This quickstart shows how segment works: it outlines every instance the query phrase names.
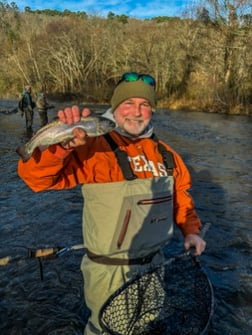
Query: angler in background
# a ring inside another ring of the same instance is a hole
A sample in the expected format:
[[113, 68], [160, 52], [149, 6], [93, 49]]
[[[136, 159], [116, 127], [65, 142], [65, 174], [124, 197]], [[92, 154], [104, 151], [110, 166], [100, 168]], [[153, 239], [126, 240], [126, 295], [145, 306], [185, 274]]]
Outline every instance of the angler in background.
[[27, 132], [28, 132], [32, 133], [33, 119], [34, 115], [34, 111], [33, 111], [36, 105], [34, 101], [32, 99], [32, 90], [30, 85], [26, 85], [24, 88], [23, 92], [22, 93], [20, 101], [19, 99], [18, 107], [21, 112], [21, 116], [25, 115], [26, 125]]
[[48, 123], [48, 119], [47, 110], [50, 109], [54, 108], [54, 105], [50, 105], [47, 100], [47, 98], [45, 92], [40, 92], [36, 94], [36, 106], [40, 119], [40, 126], [42, 127]]
[[[99, 335], [103, 333], [99, 320], [99, 313], [103, 304], [117, 289], [140, 273], [164, 261], [164, 248], [172, 238], [174, 222], [180, 229], [183, 235], [185, 249], [195, 248], [195, 254], [199, 255], [204, 251], [206, 243], [200, 236], [201, 222], [196, 212], [193, 199], [189, 193], [192, 183], [188, 170], [179, 154], [155, 135], [151, 119], [156, 107], [155, 80], [151, 75], [130, 72], [122, 75], [116, 86], [111, 99], [110, 117], [115, 120], [117, 127], [106, 134], [96, 137], [89, 137], [83, 129], [77, 128], [73, 130], [74, 138], [69, 141], [51, 145], [44, 151], [34, 150], [27, 161], [18, 160], [18, 174], [33, 191], [38, 192], [45, 190], [60, 190], [74, 187], [81, 183], [84, 201], [83, 214], [83, 237], [86, 250], [81, 266], [84, 280], [84, 291], [86, 304], [90, 310], [91, 314], [85, 329], [84, 335]], [[85, 107], [81, 112], [78, 106], [72, 106], [58, 112], [59, 120], [70, 125], [80, 122], [81, 117], [89, 116], [90, 110]]]

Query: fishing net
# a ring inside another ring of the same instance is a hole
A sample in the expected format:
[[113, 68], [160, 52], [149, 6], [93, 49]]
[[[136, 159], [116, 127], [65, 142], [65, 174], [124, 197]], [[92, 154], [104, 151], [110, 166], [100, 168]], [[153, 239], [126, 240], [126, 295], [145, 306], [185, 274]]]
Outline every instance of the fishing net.
[[152, 269], [128, 282], [113, 294], [104, 304], [100, 312], [100, 324], [105, 334], [120, 335], [193, 335], [206, 334], [213, 311], [213, 292], [211, 284], [205, 272], [202, 268], [197, 258], [193, 257], [188, 253], [185, 253], [167, 261], [163, 264]]

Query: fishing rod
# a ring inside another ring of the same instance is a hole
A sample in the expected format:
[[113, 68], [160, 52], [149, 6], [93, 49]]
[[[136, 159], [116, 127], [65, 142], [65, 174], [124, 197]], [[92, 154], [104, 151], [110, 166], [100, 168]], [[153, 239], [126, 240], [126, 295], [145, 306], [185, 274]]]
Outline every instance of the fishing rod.
[[[40, 273], [41, 280], [43, 280], [43, 269], [42, 260], [45, 259], [54, 259], [63, 255], [71, 251], [83, 249], [85, 252], [85, 248], [83, 244], [77, 244], [72, 246], [64, 247], [60, 247], [42, 248], [36, 249], [22, 246], [18, 246], [15, 248], [21, 248], [26, 250], [27, 252], [25, 256], [15, 255], [13, 256], [9, 255], [2, 257], [0, 257], [0, 267], [5, 266], [11, 263], [26, 259], [37, 259], [39, 263]], [[208, 222], [203, 226], [203, 228], [201, 232], [201, 237], [205, 237], [204, 236], [206, 232], [209, 228], [211, 224], [212, 223]], [[184, 256], [188, 255], [193, 254], [193, 250], [189, 248], [189, 250], [185, 252], [181, 255], [179, 256]]]
[[71, 251], [84, 249], [85, 251], [85, 248], [83, 244], [77, 244], [72, 246], [64, 247], [60, 247], [42, 248], [36, 249], [22, 246], [15, 247], [17, 248], [21, 248], [26, 250], [26, 254], [25, 256], [15, 255], [14, 256], [8, 255], [0, 258], [0, 267], [5, 266], [11, 263], [26, 259], [37, 259], [39, 263], [40, 273], [40, 277], [42, 281], [43, 279], [43, 269], [42, 260], [47, 259], [54, 259], [58, 257], [60, 257], [67, 253]]

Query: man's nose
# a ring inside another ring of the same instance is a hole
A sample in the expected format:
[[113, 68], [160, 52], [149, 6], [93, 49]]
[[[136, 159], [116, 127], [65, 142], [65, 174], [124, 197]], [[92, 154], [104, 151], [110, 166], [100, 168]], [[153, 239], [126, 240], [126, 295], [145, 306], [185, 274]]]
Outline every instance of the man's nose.
[[133, 109], [134, 114], [137, 116], [141, 115], [141, 105], [139, 104], [134, 104]]

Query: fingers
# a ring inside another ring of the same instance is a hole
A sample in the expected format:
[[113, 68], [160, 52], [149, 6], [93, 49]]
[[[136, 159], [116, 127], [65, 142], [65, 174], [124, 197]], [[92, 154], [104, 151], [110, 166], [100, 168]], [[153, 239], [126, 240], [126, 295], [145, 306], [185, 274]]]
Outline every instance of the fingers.
[[82, 116], [85, 117], [89, 116], [90, 114], [90, 110], [88, 108], [84, 108], [82, 111]]
[[195, 234], [190, 234], [185, 237], [184, 246], [186, 250], [190, 250], [188, 249], [193, 248], [195, 249], [194, 254], [196, 256], [197, 256], [201, 255], [204, 251], [206, 247], [206, 242], [199, 236]]
[[69, 150], [74, 148], [85, 144], [86, 142], [86, 135], [85, 131], [81, 128], [76, 128], [74, 129], [73, 130], [74, 138], [70, 141], [66, 143], [62, 144], [61, 144], [64, 149]]
[[[90, 111], [88, 108], [84, 108], [80, 113], [80, 108], [76, 105], [75, 105], [71, 107], [67, 107], [62, 110], [58, 110], [58, 116], [61, 121], [70, 125], [74, 124], [80, 121], [81, 117], [81, 116], [86, 117], [90, 115]], [[86, 142], [86, 135], [85, 131], [81, 128], [74, 128], [73, 130], [74, 138], [70, 141], [66, 143], [61, 144], [64, 149], [70, 150], [74, 148], [85, 144]]]
[[59, 110], [58, 112], [58, 116], [61, 121], [68, 124], [72, 124], [80, 121], [80, 114], [79, 107], [75, 105], [71, 107], [67, 107], [63, 110]]
[[205, 249], [205, 245], [203, 244], [197, 244], [195, 247], [195, 252], [194, 254], [195, 256], [199, 256], [203, 253]]
[[59, 110], [58, 112], [58, 116], [61, 121], [68, 124], [72, 124], [76, 123], [80, 121], [81, 116], [88, 117], [86, 116], [90, 115], [90, 111], [88, 108], [84, 108], [81, 113], [80, 110], [80, 108], [76, 105], [75, 105], [71, 107], [67, 107], [63, 110]]
[[73, 131], [74, 136], [76, 137], [73, 139], [79, 143], [83, 144], [83, 141], [85, 144], [86, 132], [81, 128], [75, 128]]
[[77, 106], [73, 106], [72, 109], [72, 114], [69, 115], [70, 119], [72, 122], [73, 123], [79, 122], [81, 117], [79, 107]]

